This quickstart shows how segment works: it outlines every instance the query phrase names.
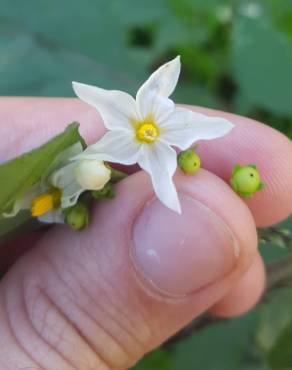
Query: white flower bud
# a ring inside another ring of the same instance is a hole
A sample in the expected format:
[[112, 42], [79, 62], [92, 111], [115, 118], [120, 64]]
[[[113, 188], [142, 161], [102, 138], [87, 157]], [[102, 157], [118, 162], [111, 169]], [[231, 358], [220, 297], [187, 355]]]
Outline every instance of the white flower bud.
[[75, 176], [76, 180], [80, 186], [84, 189], [89, 190], [99, 190], [103, 188], [106, 183], [110, 180], [111, 176], [111, 172], [109, 168], [105, 166], [104, 162], [99, 160], [81, 160], [75, 168]]

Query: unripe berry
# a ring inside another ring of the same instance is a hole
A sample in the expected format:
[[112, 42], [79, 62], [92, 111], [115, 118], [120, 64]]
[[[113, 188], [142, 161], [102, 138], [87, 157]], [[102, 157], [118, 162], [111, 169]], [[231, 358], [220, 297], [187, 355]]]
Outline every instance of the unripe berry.
[[78, 202], [77, 204], [72, 207], [68, 208], [64, 211], [65, 219], [65, 223], [75, 230], [81, 230], [88, 226], [90, 219], [90, 212], [89, 208], [86, 204], [82, 202]]
[[189, 149], [179, 153], [178, 158], [178, 164], [184, 173], [189, 174], [194, 174], [199, 170], [201, 166], [201, 162], [200, 158], [194, 149]]
[[264, 185], [261, 181], [260, 175], [255, 165], [250, 165], [241, 167], [240, 165], [236, 165], [233, 170], [231, 176], [230, 183], [234, 191], [240, 195], [244, 197], [250, 197], [256, 192], [262, 189]]

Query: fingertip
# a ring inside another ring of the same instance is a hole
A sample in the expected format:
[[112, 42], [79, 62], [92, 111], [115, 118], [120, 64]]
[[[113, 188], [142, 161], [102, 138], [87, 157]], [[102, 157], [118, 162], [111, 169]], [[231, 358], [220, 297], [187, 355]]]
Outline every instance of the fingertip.
[[281, 221], [290, 215], [292, 211], [292, 145], [291, 140], [278, 131], [266, 125], [248, 118], [239, 116], [233, 114], [201, 108], [195, 108], [195, 110], [213, 116], [225, 117], [235, 124], [234, 129], [228, 135], [209, 142], [203, 142], [199, 145], [198, 152], [202, 158], [202, 164], [204, 168], [214, 173], [228, 183], [230, 179], [231, 173], [233, 168], [236, 163], [243, 165], [256, 164], [265, 185], [264, 189], [259, 192], [254, 194], [252, 198], [244, 201], [251, 211], [258, 227], [264, 227]]
[[250, 267], [240, 279], [233, 287], [226, 296], [222, 298], [219, 302], [214, 305], [210, 311], [215, 315], [219, 317], [232, 317], [241, 315], [252, 309], [259, 301], [264, 291], [266, 282], [265, 266], [259, 253], [258, 253]]

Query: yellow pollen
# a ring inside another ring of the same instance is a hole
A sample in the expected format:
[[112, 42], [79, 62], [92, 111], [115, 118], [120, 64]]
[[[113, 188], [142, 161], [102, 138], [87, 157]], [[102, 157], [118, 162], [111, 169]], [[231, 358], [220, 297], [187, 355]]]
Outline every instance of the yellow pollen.
[[138, 140], [144, 142], [149, 143], [153, 143], [157, 138], [159, 134], [159, 131], [156, 125], [152, 123], [142, 123], [141, 125], [137, 127], [136, 132], [136, 136]]
[[31, 213], [33, 217], [37, 217], [41, 216], [54, 209], [59, 207], [61, 203], [61, 192], [60, 190], [55, 188], [48, 192], [40, 195], [32, 200], [31, 207]]

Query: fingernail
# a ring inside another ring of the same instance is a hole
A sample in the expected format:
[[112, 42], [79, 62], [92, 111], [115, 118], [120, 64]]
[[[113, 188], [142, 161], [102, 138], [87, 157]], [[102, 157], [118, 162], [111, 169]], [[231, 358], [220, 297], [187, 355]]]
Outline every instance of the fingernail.
[[230, 229], [220, 217], [202, 203], [188, 196], [181, 196], [182, 215], [178, 215], [164, 206], [156, 200], [145, 206], [133, 227], [133, 235], [132, 258], [138, 274], [152, 284], [156, 289], [167, 294], [177, 296], [189, 294], [206, 286], [213, 283], [233, 270], [236, 262], [238, 251], [238, 245]]

